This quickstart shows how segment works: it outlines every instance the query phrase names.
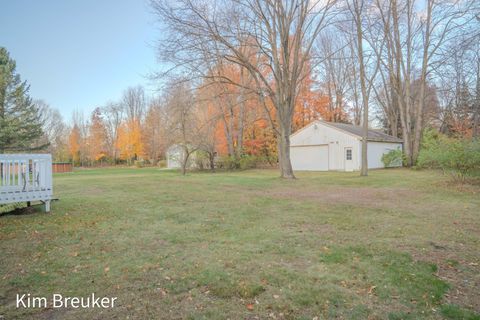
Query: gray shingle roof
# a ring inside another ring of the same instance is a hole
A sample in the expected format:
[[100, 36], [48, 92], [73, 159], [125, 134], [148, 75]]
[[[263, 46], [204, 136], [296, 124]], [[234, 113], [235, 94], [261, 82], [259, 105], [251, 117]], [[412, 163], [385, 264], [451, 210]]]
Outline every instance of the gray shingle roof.
[[[368, 141], [391, 142], [403, 142], [403, 140], [376, 130], [369, 129], [368, 134]], [[324, 123], [329, 126], [331, 126], [347, 132], [357, 136], [362, 137], [363, 136], [362, 132], [362, 128], [363, 127], [349, 124], [341, 123], [328, 122], [322, 121]]]

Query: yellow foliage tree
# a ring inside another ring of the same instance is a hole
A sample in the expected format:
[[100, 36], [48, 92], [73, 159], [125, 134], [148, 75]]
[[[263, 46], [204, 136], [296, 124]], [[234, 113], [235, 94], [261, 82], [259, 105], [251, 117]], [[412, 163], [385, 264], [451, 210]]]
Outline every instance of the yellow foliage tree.
[[120, 127], [118, 134], [117, 147], [120, 152], [120, 159], [126, 160], [129, 165], [132, 160], [136, 160], [142, 158], [144, 154], [143, 149], [142, 135], [140, 122], [137, 120], [125, 121]]
[[80, 164], [80, 147], [81, 139], [80, 130], [77, 125], [74, 125], [69, 135], [69, 154], [75, 166]]

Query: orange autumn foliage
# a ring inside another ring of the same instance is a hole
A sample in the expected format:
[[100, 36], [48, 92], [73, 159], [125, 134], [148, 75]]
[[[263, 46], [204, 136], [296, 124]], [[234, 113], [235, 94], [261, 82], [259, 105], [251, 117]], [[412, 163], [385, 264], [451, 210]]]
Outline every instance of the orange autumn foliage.
[[116, 146], [120, 153], [120, 159], [129, 161], [138, 159], [143, 156], [143, 146], [141, 130], [140, 122], [137, 120], [131, 120], [123, 123], [120, 127], [118, 131], [118, 137]]
[[74, 125], [70, 133], [69, 138], [69, 153], [72, 160], [75, 164], [81, 163], [80, 162], [80, 149], [81, 139], [80, 130], [77, 125]]
[[328, 110], [329, 100], [327, 96], [325, 96], [318, 92], [313, 90], [313, 81], [309, 71], [303, 81], [295, 104], [292, 128], [294, 132], [304, 127], [313, 121], [321, 119], [328, 121], [331, 117]]
[[[200, 93], [203, 99], [209, 100], [208, 105], [210, 116], [215, 119], [215, 147], [218, 155], [233, 155], [239, 143], [241, 143], [242, 153], [253, 155], [275, 156], [277, 148], [276, 133], [272, 126], [276, 124], [276, 116], [272, 101], [267, 96], [265, 101], [266, 105], [263, 105], [256, 92], [243, 88], [248, 87], [255, 88], [255, 85], [238, 66], [222, 64], [215, 72], [224, 77], [230, 79], [232, 83], [209, 83], [202, 88]], [[314, 90], [314, 82], [310, 74], [311, 70], [307, 71], [295, 103], [292, 126], [293, 132], [318, 119], [328, 119], [328, 98], [320, 93]], [[244, 86], [235, 85], [243, 82]]]
[[91, 118], [91, 122], [89, 130], [88, 143], [89, 148], [90, 158], [96, 161], [102, 160], [107, 156], [107, 152], [105, 144], [106, 138], [106, 131], [105, 126], [101, 117], [101, 113], [99, 108], [96, 108], [93, 112]]

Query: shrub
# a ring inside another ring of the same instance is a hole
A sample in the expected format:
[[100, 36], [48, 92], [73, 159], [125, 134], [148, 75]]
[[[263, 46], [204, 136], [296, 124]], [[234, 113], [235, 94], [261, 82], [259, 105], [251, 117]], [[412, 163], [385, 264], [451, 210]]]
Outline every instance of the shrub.
[[239, 169], [241, 170], [252, 169], [257, 167], [261, 164], [263, 164], [266, 160], [262, 157], [257, 156], [253, 155], [242, 155], [239, 159], [231, 156], [225, 156], [220, 158], [217, 162], [217, 167], [228, 170], [235, 170]]
[[443, 170], [446, 173], [450, 173], [455, 180], [464, 181], [466, 177], [474, 176], [480, 172], [480, 140], [458, 139], [450, 138], [440, 134], [436, 136], [432, 136], [428, 134], [420, 152], [417, 164], [419, 168], [434, 168]]
[[193, 156], [195, 164], [195, 168], [199, 170], [203, 170], [209, 167], [209, 158], [208, 153], [202, 150], [198, 150], [191, 156]]
[[143, 160], [136, 160], [135, 159], [134, 164], [137, 168], [143, 168], [145, 165], [145, 161]]
[[241, 157], [239, 161], [239, 166], [241, 170], [250, 169], [256, 168], [258, 164], [259, 164], [262, 162], [260, 157], [255, 156], [251, 155], [245, 155]]
[[160, 159], [157, 163], [157, 165], [161, 168], [166, 168], [167, 166], [167, 160], [165, 159], [161, 160]]
[[234, 170], [239, 168], [240, 166], [239, 162], [235, 157], [229, 156], [221, 156], [217, 162], [217, 166], [220, 168], [228, 170]]
[[382, 155], [381, 161], [382, 161], [385, 167], [385, 168], [392, 167], [402, 166], [404, 155], [403, 157], [403, 152], [400, 150], [392, 150], [387, 153]]
[[255, 156], [245, 155], [241, 157], [239, 161], [239, 165], [241, 170], [252, 169], [257, 167], [258, 158]]

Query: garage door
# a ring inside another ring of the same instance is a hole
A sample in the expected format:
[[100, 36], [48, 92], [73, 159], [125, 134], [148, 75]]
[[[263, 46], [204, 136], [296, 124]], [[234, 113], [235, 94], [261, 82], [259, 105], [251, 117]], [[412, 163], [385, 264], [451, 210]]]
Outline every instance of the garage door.
[[314, 146], [291, 146], [290, 151], [291, 159], [293, 170], [323, 171], [328, 171], [328, 145], [318, 145]]

